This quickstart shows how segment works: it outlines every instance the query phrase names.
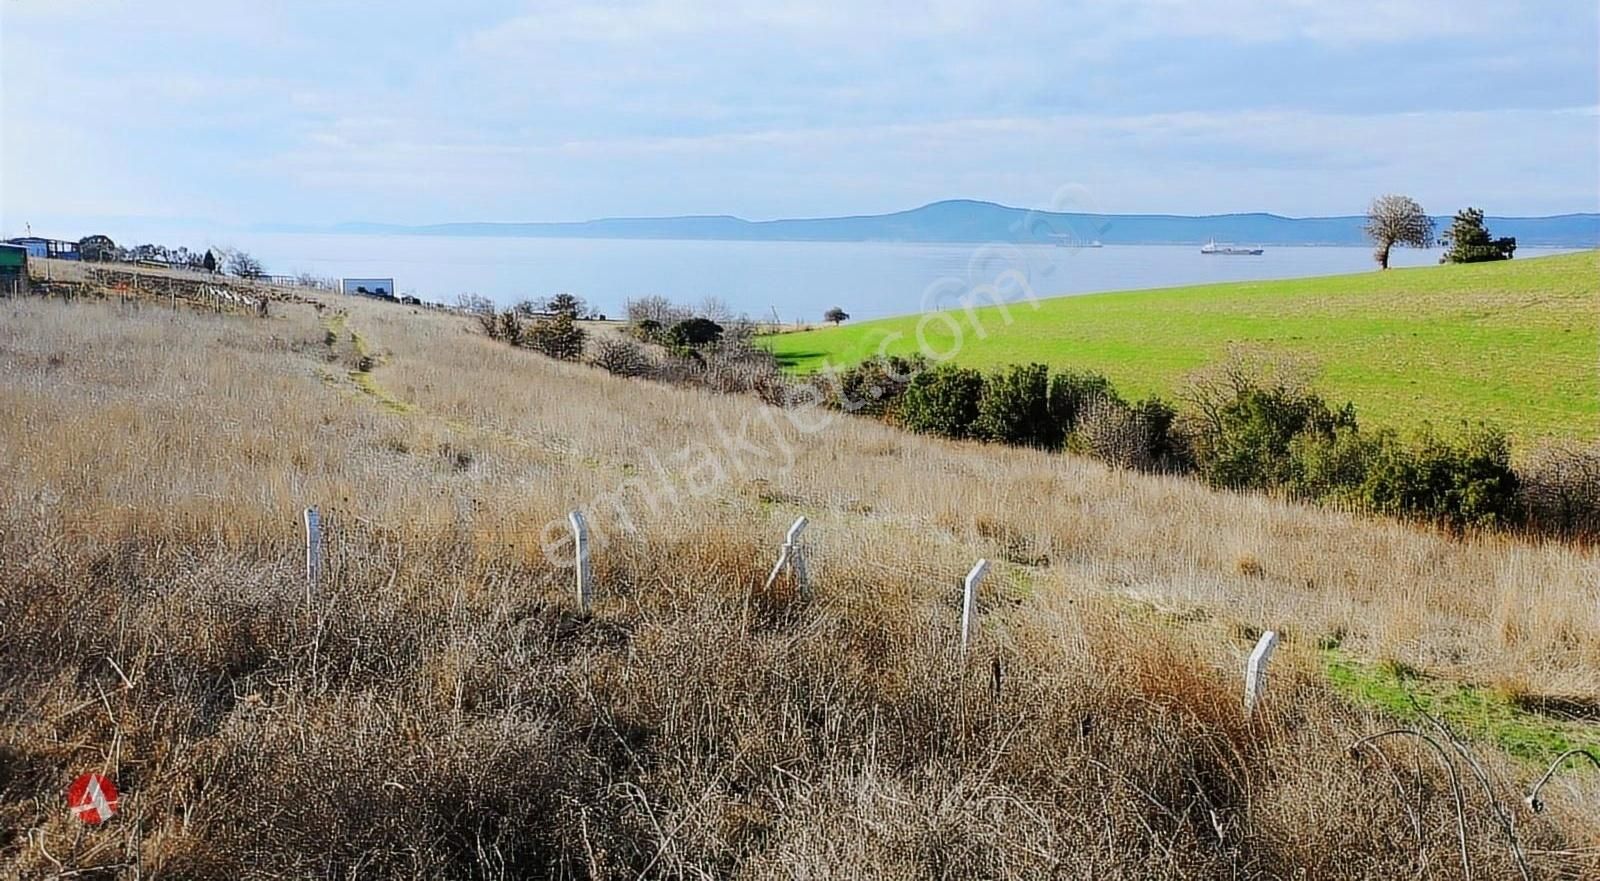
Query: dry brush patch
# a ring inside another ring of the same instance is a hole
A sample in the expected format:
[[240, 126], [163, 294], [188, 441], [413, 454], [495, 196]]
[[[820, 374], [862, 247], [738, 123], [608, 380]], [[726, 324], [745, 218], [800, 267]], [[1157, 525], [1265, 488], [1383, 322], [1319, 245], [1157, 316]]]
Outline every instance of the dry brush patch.
[[[1594, 561], [1569, 548], [1437, 535], [1108, 469], [1074, 458], [913, 438], [847, 418], [813, 434], [754, 435], [768, 455], [731, 456], [693, 492], [696, 457], [674, 458], [751, 417], [755, 401], [631, 381], [490, 344], [453, 319], [354, 302], [349, 321], [384, 357], [371, 379], [411, 410], [384, 409], [349, 385], [320, 380], [324, 329], [311, 309], [288, 307], [267, 321], [13, 300], [0, 330], [0, 459], [9, 471], [0, 518], [0, 825], [4, 858], [20, 876], [121, 863], [171, 877], [1040, 877], [1458, 877], [1457, 816], [1448, 779], [1415, 744], [1351, 758], [1343, 747], [1387, 723], [1341, 701], [1321, 682], [1313, 642], [1337, 626], [1350, 649], [1462, 674], [1497, 671], [1542, 692], [1585, 693], [1600, 666], [1592, 598], [1579, 585]], [[606, 507], [590, 515], [607, 536], [594, 561], [600, 599], [592, 618], [572, 614], [570, 572], [545, 559], [544, 524], [652, 472], [654, 458], [674, 480], [676, 502], [625, 505], [632, 532]], [[1263, 718], [1244, 718], [1238, 675], [1248, 643], [1173, 625], [1126, 602], [1129, 595], [1166, 609], [1292, 631]], [[1593, 873], [1595, 841], [1569, 811], [1594, 805], [1588, 784], [1571, 777], [1543, 817], [1518, 816], [1518, 836], [1545, 876]], [[121, 818], [80, 837], [59, 795], [75, 772], [108, 768], [125, 791]], [[980, 554], [1004, 561], [983, 594], [984, 629], [975, 657], [957, 662], [955, 578]], [[1485, 793], [1468, 787], [1463, 820], [1477, 877], [1516, 876]], [[806, 512], [813, 590], [760, 589], [784, 524]], [[308, 602], [299, 570], [298, 509], [314, 501], [328, 512], [328, 574]], [[1506, 802], [1531, 771], [1488, 755]]]

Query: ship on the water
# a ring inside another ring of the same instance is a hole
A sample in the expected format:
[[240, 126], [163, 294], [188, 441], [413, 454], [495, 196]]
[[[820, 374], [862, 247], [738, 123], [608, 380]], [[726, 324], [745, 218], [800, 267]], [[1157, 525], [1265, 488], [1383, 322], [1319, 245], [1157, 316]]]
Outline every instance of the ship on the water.
[[1216, 255], [1259, 255], [1264, 253], [1264, 249], [1233, 246], [1234, 245], [1220, 245], [1213, 240], [1200, 248], [1201, 254]]

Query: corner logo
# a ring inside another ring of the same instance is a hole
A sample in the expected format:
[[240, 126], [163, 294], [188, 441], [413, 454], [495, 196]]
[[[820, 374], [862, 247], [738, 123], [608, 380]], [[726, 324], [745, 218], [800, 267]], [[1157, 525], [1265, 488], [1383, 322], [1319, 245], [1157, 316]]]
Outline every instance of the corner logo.
[[110, 779], [99, 773], [87, 773], [76, 778], [68, 788], [67, 799], [70, 812], [85, 823], [99, 824], [109, 820], [115, 815], [118, 796], [117, 789]]

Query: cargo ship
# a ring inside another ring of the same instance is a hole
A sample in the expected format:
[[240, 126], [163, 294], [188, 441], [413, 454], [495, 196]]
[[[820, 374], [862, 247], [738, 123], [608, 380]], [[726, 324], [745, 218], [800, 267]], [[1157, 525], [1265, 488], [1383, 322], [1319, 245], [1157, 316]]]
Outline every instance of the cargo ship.
[[1220, 245], [1213, 240], [1200, 248], [1201, 254], [1216, 255], [1260, 255], [1265, 251], [1261, 248], [1250, 248], [1227, 245]]

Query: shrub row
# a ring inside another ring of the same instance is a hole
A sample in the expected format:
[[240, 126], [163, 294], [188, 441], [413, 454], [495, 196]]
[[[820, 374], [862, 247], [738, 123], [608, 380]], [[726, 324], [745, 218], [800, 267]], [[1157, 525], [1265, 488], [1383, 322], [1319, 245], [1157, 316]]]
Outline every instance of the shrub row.
[[560, 312], [548, 317], [527, 320], [519, 310], [506, 310], [499, 312], [488, 310], [475, 313], [479, 324], [488, 337], [517, 346], [527, 347], [553, 358], [564, 360], [577, 360], [583, 355], [588, 334], [576, 324], [572, 312]]
[[1190, 470], [1189, 449], [1177, 432], [1177, 410], [1157, 397], [1128, 403], [1104, 376], [1090, 372], [1064, 371], [1053, 374], [1042, 364], [1019, 365], [986, 374], [972, 369], [945, 365], [931, 366], [921, 357], [893, 357], [871, 360], [836, 374], [823, 398], [839, 408], [882, 418], [915, 432], [961, 439], [973, 439], [1046, 449], [1066, 448], [1092, 455], [1121, 466], [1147, 471], [1173, 472]]
[[[1435, 524], [1450, 528], [1520, 528], [1567, 537], [1600, 537], [1600, 447], [1556, 446], [1536, 451], [1520, 469], [1513, 466], [1507, 434], [1491, 425], [1466, 425], [1450, 436], [1426, 426], [1405, 436], [1389, 428], [1363, 430], [1352, 404], [1333, 406], [1278, 364], [1233, 362], [1193, 381], [1177, 403], [1154, 396], [1129, 402], [1104, 375], [1090, 371], [1052, 370], [1041, 364], [1014, 365], [987, 373], [912, 356], [884, 356], [829, 374], [808, 398], [924, 434], [1080, 453], [1116, 466], [1145, 472], [1192, 475], [1217, 488], [1268, 493]], [[690, 314], [665, 327], [648, 318], [635, 322], [631, 334], [655, 347], [624, 338], [600, 339], [590, 345], [589, 363], [619, 375], [699, 386], [726, 393], [750, 393], [773, 405], [793, 400], [793, 390], [770, 353], [752, 343], [753, 325], [740, 321], [723, 326]], [[559, 316], [524, 328], [511, 313], [482, 316], [488, 335], [571, 361], [583, 356], [584, 332]]]
[[1390, 429], [1362, 430], [1353, 405], [1332, 406], [1316, 393], [1270, 370], [1228, 366], [1219, 379], [1197, 381], [1183, 394], [1181, 406], [1156, 397], [1129, 402], [1099, 373], [1067, 370], [1053, 373], [1042, 364], [1015, 365], [987, 373], [951, 365], [931, 365], [919, 358], [878, 358], [834, 374], [823, 397], [836, 407], [884, 419], [917, 433], [1076, 452], [1139, 471], [1193, 475], [1220, 489], [1263, 492], [1442, 525], [1450, 529], [1522, 527], [1565, 536], [1600, 535], [1600, 448], [1558, 447], [1533, 456], [1522, 470], [1513, 467], [1509, 440], [1502, 430], [1479, 423], [1447, 437], [1426, 426], [1405, 436]]

